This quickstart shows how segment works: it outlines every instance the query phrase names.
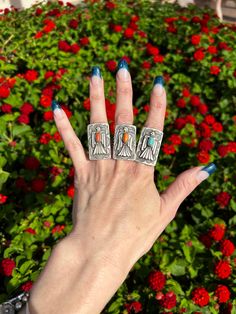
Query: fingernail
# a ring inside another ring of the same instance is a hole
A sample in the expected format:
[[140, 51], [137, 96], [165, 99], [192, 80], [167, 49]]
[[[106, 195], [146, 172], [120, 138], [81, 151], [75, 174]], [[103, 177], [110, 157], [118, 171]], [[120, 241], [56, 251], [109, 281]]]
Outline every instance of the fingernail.
[[162, 76], [156, 76], [154, 80], [154, 84], [153, 85], [157, 96], [161, 96], [164, 90], [163, 85], [164, 87], [164, 80]]
[[124, 80], [127, 80], [129, 77], [129, 69], [128, 64], [124, 59], [120, 59], [122, 60], [119, 60], [117, 67], [117, 73], [118, 77]]
[[100, 68], [97, 66], [93, 66], [92, 68], [91, 75], [91, 79], [92, 83], [97, 85], [97, 84], [101, 83], [101, 79], [102, 77]]
[[63, 116], [63, 113], [61, 108], [59, 104], [56, 100], [53, 100], [51, 104], [51, 107], [53, 112], [56, 118], [57, 117], [59, 118]]
[[200, 182], [208, 178], [209, 176], [210, 175], [215, 172], [217, 168], [215, 164], [214, 163], [210, 163], [210, 164], [204, 167], [197, 173], [196, 177], [199, 182]]

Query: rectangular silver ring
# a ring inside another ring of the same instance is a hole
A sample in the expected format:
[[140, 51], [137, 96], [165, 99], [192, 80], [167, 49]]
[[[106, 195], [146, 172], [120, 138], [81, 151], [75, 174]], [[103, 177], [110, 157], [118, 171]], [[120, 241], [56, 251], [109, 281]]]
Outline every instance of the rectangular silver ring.
[[157, 160], [160, 149], [163, 136], [163, 132], [154, 128], [143, 127], [136, 152], [136, 161], [147, 165], [154, 166], [156, 165]]
[[110, 137], [109, 124], [107, 123], [95, 123], [93, 124], [89, 124], [87, 127], [88, 142], [89, 154], [89, 159], [92, 160], [111, 159], [111, 152]]
[[113, 147], [113, 159], [124, 160], [135, 160], [136, 142], [136, 126], [132, 125], [124, 124], [120, 124], [122, 125], [116, 125], [115, 130], [114, 140]]

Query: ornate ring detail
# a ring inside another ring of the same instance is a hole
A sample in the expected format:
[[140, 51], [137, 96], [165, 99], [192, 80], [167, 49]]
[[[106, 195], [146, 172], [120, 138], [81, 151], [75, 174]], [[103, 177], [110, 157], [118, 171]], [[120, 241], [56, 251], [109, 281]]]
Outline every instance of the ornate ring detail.
[[114, 140], [113, 151], [113, 157], [114, 159], [127, 160], [135, 160], [136, 140], [136, 126], [132, 125], [124, 124], [120, 124], [122, 125], [116, 125], [115, 130]]
[[87, 127], [88, 142], [89, 154], [89, 159], [92, 160], [110, 159], [111, 157], [110, 137], [109, 124], [107, 123], [96, 123], [92, 124], [89, 124]]

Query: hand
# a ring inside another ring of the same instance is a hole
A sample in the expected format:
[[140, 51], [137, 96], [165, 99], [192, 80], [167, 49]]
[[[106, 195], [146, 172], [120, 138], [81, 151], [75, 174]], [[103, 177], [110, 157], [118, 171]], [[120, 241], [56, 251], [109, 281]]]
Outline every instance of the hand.
[[[118, 160], [104, 160], [90, 161], [80, 141], [76, 135], [65, 113], [61, 110], [55, 110], [55, 122], [75, 167], [75, 191], [73, 207], [73, 219], [74, 227], [71, 234], [76, 240], [80, 248], [88, 258], [97, 256], [107, 260], [116, 267], [122, 273], [126, 273], [139, 258], [151, 249], [152, 245], [174, 217], [180, 204], [197, 186], [200, 182], [208, 177], [210, 171], [201, 171], [202, 167], [195, 167], [181, 174], [169, 187], [165, 192], [160, 195], [157, 190], [154, 181], [154, 167], [132, 161]], [[123, 59], [119, 64], [120, 68], [116, 75], [117, 90], [115, 124], [133, 124], [132, 85], [127, 63]], [[157, 77], [151, 94], [150, 105], [150, 111], [145, 126], [163, 130], [166, 107], [166, 93], [162, 83], [162, 77]], [[99, 75], [99, 69], [95, 67], [95, 72], [90, 81], [90, 104], [91, 108], [90, 123], [107, 122], [104, 92], [104, 81]], [[213, 169], [214, 165], [209, 166]]]

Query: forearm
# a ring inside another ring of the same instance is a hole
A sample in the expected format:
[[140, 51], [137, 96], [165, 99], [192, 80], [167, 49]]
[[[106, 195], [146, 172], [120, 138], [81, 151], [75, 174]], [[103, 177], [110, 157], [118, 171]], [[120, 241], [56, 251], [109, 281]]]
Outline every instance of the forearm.
[[44, 269], [31, 291], [29, 306], [30, 314], [65, 314], [93, 314], [100, 313], [125, 279], [129, 271], [129, 268], [122, 272], [103, 257], [96, 257], [85, 258], [79, 248], [77, 249], [76, 244], [67, 237], [60, 242], [53, 250], [51, 255]]

